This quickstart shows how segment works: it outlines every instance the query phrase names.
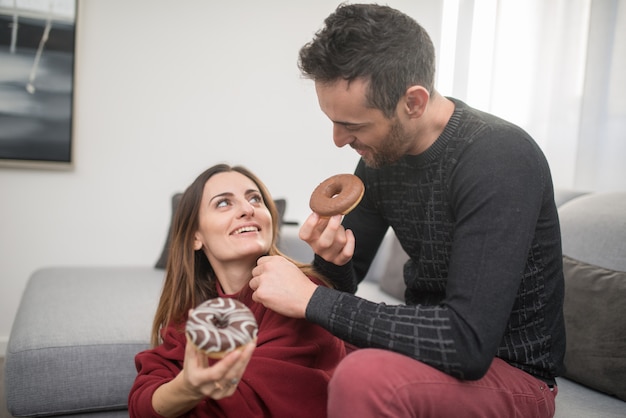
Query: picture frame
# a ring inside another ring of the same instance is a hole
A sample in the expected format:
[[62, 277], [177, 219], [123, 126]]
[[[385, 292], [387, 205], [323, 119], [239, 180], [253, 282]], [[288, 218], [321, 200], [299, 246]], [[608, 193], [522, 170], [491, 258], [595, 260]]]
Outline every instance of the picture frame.
[[0, 0], [0, 167], [71, 170], [74, 166], [73, 121], [76, 25], [78, 0]]

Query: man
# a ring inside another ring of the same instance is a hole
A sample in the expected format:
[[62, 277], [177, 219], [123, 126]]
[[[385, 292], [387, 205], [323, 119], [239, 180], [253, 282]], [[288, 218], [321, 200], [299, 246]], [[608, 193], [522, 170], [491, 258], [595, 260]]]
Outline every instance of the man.
[[[560, 231], [549, 167], [539, 147], [524, 130], [494, 116], [476, 110], [458, 100], [441, 96], [434, 88], [434, 49], [428, 34], [415, 21], [397, 10], [377, 5], [341, 5], [325, 20], [325, 26], [300, 52], [299, 63], [302, 73], [314, 81], [320, 107], [333, 123], [333, 139], [338, 147], [349, 145], [362, 156], [355, 171], [367, 187], [362, 201], [351, 214], [324, 219], [313, 213], [303, 225], [299, 235], [315, 249], [315, 267], [333, 281], [335, 289], [313, 286], [277, 257], [260, 258], [251, 283], [255, 299], [284, 314], [307, 318], [359, 348], [340, 363], [329, 387], [329, 417], [392, 417], [552, 417], [557, 390], [554, 378], [561, 372], [565, 346], [562, 306], [564, 288]], [[392, 306], [365, 301], [352, 294], [366, 273], [389, 226], [410, 258], [404, 267], [406, 305]]]

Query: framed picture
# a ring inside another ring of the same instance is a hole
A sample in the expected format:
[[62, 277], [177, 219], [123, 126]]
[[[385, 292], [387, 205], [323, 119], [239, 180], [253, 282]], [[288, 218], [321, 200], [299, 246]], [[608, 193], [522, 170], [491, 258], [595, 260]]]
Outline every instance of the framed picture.
[[0, 0], [0, 166], [51, 169], [71, 169], [73, 165], [73, 125], [72, 120], [74, 77], [75, 29], [78, 0]]

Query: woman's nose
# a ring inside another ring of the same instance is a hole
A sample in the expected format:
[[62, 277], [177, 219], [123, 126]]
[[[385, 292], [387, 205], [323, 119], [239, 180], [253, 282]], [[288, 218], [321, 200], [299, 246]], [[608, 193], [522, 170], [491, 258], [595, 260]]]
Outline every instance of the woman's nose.
[[247, 201], [243, 201], [243, 202], [240, 207], [241, 207], [241, 212], [242, 216], [253, 216], [254, 214], [254, 207], [251, 203]]

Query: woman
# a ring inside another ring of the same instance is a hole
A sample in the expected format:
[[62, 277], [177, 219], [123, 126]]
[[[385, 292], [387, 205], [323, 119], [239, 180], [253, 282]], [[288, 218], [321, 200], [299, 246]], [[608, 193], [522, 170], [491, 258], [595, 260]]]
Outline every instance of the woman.
[[[248, 284], [259, 257], [266, 255], [284, 256], [276, 247], [278, 232], [278, 213], [269, 192], [260, 180], [244, 167], [219, 164], [208, 169], [197, 178], [183, 194], [174, 217], [172, 237], [164, 286], [153, 324], [152, 348], [136, 355], [137, 376], [129, 395], [129, 412], [131, 417], [174, 416], [221, 417], [326, 417], [327, 385], [334, 368], [345, 355], [344, 343], [320, 327], [301, 319], [293, 319], [278, 314], [253, 301]], [[259, 325], [257, 340], [217, 361], [199, 354], [186, 340], [184, 328], [189, 310], [205, 300], [219, 296], [236, 298], [246, 304], [252, 311]], [[310, 267], [290, 260], [317, 284], [325, 284]]]

